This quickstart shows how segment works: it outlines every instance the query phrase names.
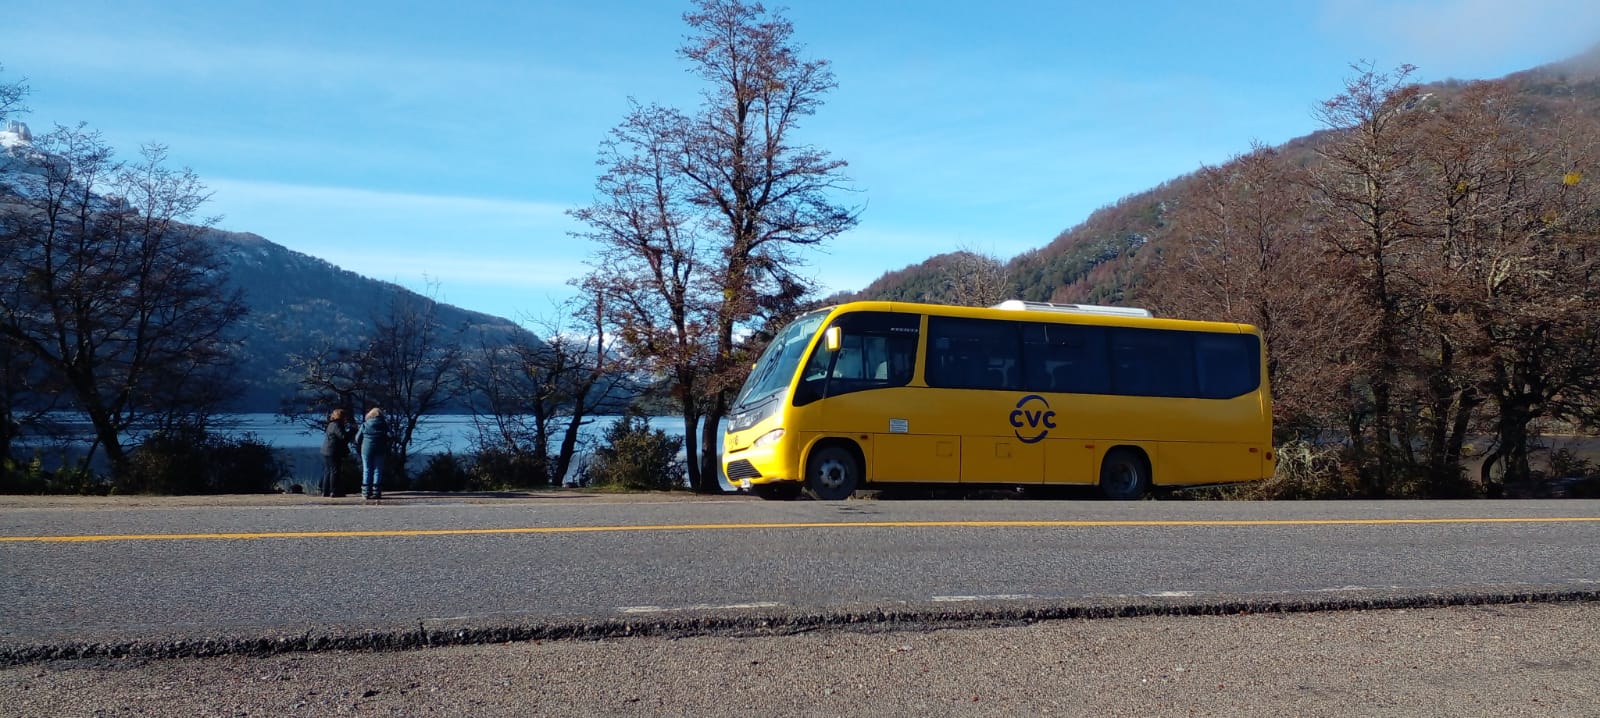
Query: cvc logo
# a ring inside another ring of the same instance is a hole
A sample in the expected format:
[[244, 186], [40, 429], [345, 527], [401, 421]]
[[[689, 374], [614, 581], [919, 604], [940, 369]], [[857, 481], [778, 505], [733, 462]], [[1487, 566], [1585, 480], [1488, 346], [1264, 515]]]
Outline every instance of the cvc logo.
[[[1029, 394], [1020, 399], [1010, 414], [1009, 421], [1015, 429], [1014, 433], [1019, 440], [1028, 444], [1035, 443], [1044, 439], [1050, 430], [1056, 428], [1055, 420], [1056, 414], [1050, 407], [1047, 400], [1036, 394]], [[1026, 427], [1030, 432], [1037, 431], [1036, 435], [1024, 436], [1023, 431]]]

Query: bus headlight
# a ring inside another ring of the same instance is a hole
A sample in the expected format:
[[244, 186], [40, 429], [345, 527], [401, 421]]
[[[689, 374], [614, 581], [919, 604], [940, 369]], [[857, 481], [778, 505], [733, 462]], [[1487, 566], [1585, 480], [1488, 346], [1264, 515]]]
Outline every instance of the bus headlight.
[[752, 448], [764, 448], [775, 443], [784, 436], [784, 429], [778, 428], [767, 433], [757, 438], [752, 444]]

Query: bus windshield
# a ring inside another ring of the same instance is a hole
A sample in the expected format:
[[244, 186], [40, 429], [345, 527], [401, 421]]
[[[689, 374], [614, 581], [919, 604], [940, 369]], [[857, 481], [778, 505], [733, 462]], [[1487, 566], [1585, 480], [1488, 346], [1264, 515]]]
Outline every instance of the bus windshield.
[[825, 309], [804, 315], [796, 319], [776, 336], [762, 353], [746, 381], [734, 405], [739, 408], [763, 399], [788, 386], [808, 344], [830, 311]]

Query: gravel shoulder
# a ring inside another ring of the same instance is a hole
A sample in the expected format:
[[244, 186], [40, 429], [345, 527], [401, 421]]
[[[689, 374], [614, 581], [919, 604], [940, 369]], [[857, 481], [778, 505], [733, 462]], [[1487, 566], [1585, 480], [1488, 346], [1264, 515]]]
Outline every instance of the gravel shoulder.
[[335, 652], [183, 659], [86, 659], [0, 668], [0, 716], [529, 716], [657, 715], [718, 716], [904, 715], [933, 716], [1097, 715], [1104, 716], [1600, 716], [1600, 603], [1578, 602], [1339, 612], [1044, 621], [1023, 626], [880, 630], [832, 628], [778, 636], [537, 641], [388, 652]]

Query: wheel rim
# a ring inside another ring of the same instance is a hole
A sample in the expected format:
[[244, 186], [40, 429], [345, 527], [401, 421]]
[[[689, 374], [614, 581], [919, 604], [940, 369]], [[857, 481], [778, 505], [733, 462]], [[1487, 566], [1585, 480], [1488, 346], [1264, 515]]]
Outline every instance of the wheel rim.
[[845, 485], [849, 479], [850, 467], [842, 460], [830, 457], [819, 462], [817, 479], [820, 487], [831, 489], [837, 489]]
[[1126, 493], [1134, 491], [1138, 486], [1139, 482], [1138, 473], [1134, 466], [1126, 462], [1121, 462], [1112, 467], [1108, 488], [1120, 493]]

